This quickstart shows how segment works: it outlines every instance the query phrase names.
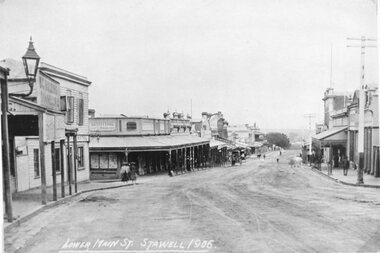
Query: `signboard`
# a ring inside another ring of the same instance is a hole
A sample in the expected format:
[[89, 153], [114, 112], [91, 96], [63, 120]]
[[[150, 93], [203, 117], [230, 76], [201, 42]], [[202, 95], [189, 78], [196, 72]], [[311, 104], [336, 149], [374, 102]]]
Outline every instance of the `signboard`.
[[40, 105], [47, 108], [55, 110], [59, 110], [60, 108], [60, 88], [58, 83], [54, 82], [46, 77], [40, 74], [39, 79], [39, 105]]
[[153, 121], [149, 122], [143, 122], [142, 125], [142, 130], [145, 131], [153, 131], [154, 129]]
[[110, 120], [104, 119], [100, 120], [96, 119], [97, 120], [90, 120], [89, 125], [90, 131], [115, 131], [116, 129], [116, 123], [114, 120]]
[[51, 141], [55, 140], [55, 116], [53, 115], [44, 114], [43, 119], [43, 127], [44, 137], [44, 141]]
[[56, 115], [55, 118], [55, 138], [56, 140], [60, 139], [65, 138], [65, 125], [64, 118], [65, 120], [65, 115]]

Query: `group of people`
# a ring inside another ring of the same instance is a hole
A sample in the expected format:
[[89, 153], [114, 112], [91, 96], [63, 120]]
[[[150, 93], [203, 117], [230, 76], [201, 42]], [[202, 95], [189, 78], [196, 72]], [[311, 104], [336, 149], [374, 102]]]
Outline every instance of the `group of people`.
[[136, 177], [137, 179], [136, 173], [137, 175], [135, 165], [132, 163], [126, 163], [126, 162], [122, 164], [120, 173], [121, 179], [121, 181], [126, 183], [129, 181], [130, 181], [134, 184], [136, 184]]

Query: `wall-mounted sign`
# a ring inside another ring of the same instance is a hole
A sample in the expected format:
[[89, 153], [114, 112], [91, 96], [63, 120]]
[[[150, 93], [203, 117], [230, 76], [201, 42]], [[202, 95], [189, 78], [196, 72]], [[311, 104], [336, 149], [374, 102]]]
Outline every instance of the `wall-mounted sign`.
[[114, 120], [100, 119], [102, 120], [96, 119], [98, 120], [90, 120], [89, 125], [90, 132], [91, 131], [115, 131], [116, 129], [116, 123]]
[[39, 95], [40, 100], [38, 101], [41, 106], [51, 109], [55, 110], [59, 110], [60, 108], [60, 88], [58, 83], [54, 82], [40, 74], [39, 79]]
[[149, 122], [143, 122], [142, 125], [142, 130], [145, 131], [153, 131], [154, 129], [153, 121]]

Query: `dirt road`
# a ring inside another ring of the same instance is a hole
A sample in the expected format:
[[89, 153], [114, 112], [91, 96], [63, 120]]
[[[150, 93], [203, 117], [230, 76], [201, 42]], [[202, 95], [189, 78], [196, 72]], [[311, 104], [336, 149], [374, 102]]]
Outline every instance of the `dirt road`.
[[182, 175], [171, 178], [165, 175], [140, 180], [140, 184], [134, 186], [85, 194], [61, 206], [46, 211], [11, 231], [5, 235], [6, 252], [175, 252], [323, 252], [335, 252], [380, 251], [380, 189], [374, 189], [345, 186], [332, 181], [305, 168], [289, 168], [287, 156], [292, 152], [287, 152], [280, 157], [280, 164], [276, 163], [277, 153], [268, 154], [265, 160], [253, 159], [235, 167], [215, 168]]

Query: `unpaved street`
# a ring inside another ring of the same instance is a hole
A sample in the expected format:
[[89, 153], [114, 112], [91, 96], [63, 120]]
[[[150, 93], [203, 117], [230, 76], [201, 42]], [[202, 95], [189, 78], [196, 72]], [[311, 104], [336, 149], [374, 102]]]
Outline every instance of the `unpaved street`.
[[290, 168], [286, 157], [292, 155], [290, 151], [280, 156], [280, 164], [276, 163], [277, 152], [267, 156], [266, 160], [252, 159], [240, 166], [203, 170], [170, 178], [164, 175], [142, 179], [138, 185], [86, 194], [58, 207], [47, 210], [6, 234], [5, 239], [6, 252], [70, 252], [84, 250], [91, 252], [184, 252], [335, 252], [380, 251], [380, 189], [362, 188], [342, 185], [332, 181], [306, 168]]

